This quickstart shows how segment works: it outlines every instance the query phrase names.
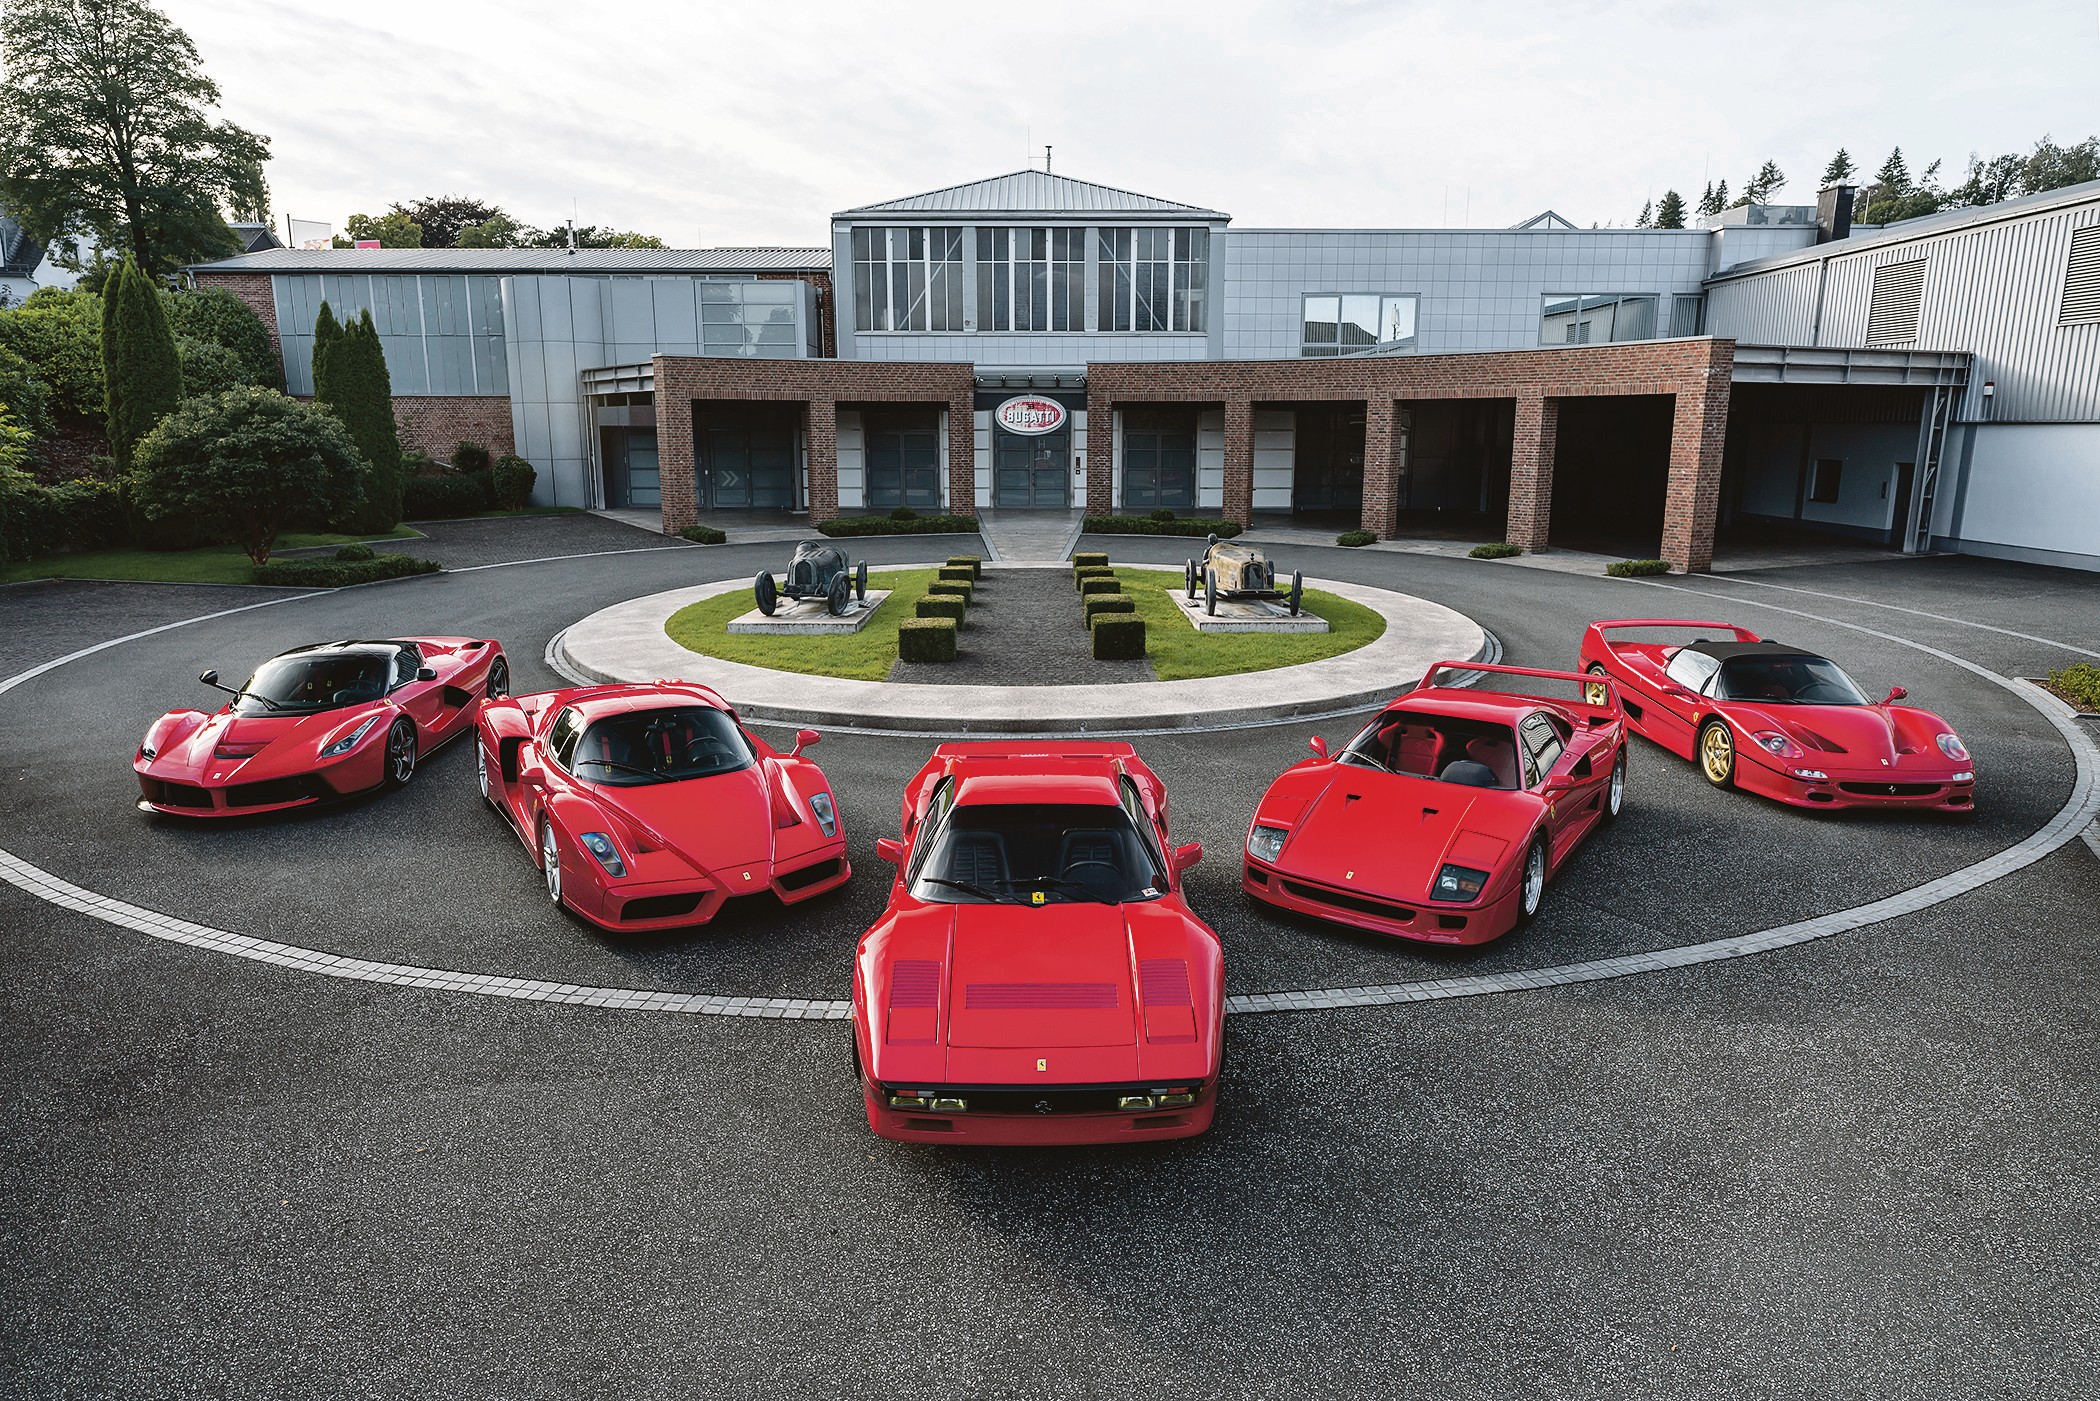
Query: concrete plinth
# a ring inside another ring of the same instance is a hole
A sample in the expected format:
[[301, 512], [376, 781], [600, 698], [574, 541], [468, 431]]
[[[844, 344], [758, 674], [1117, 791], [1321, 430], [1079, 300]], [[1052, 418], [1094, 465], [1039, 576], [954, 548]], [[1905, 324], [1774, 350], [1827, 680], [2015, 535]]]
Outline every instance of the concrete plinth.
[[1182, 589], [1168, 589], [1168, 595], [1189, 623], [1202, 633], [1324, 633], [1331, 630], [1327, 620], [1309, 612], [1291, 615], [1284, 604], [1263, 600], [1219, 600], [1216, 615], [1207, 614], [1202, 594], [1191, 600]]
[[845, 614], [831, 615], [825, 602], [819, 599], [789, 600], [781, 599], [775, 613], [770, 617], [755, 608], [729, 622], [725, 629], [732, 634], [798, 635], [836, 635], [857, 633], [867, 625], [880, 605], [890, 595], [888, 590], [870, 590], [865, 600], [850, 600]]

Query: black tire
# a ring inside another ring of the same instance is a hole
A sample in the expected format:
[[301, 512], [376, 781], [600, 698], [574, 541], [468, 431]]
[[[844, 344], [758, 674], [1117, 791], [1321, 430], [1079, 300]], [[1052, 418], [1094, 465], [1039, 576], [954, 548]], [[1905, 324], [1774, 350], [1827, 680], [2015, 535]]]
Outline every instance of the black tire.
[[408, 717], [402, 716], [394, 721], [388, 732], [386, 743], [383, 786], [390, 790], [406, 786], [413, 779], [418, 755], [415, 725]]
[[1303, 592], [1303, 580], [1302, 571], [1294, 573], [1288, 601], [1290, 614], [1295, 617], [1300, 615], [1302, 606]]
[[1517, 911], [1513, 930], [1521, 930], [1532, 922], [1542, 905], [1549, 864], [1545, 835], [1541, 833], [1534, 838], [1526, 853], [1525, 864], [1520, 872]]
[[491, 664], [485, 680], [485, 695], [490, 699], [497, 699], [509, 694], [509, 670], [506, 659], [500, 656]]
[[854, 586], [855, 596], [858, 601], [864, 602], [867, 596], [869, 571], [867, 562], [863, 560], [857, 567]]
[[1192, 603], [1198, 594], [1198, 572], [1196, 560], [1190, 559], [1186, 562], [1185, 571], [1185, 588], [1187, 597]]
[[765, 615], [770, 617], [776, 612], [779, 597], [776, 584], [769, 572], [762, 572], [756, 576], [754, 592], [758, 608]]
[[850, 581], [845, 573], [842, 572], [834, 576], [827, 591], [826, 600], [828, 612], [833, 616], [842, 616], [849, 607], [851, 595]]
[[1736, 761], [1732, 732], [1725, 721], [1718, 718], [1710, 718], [1698, 729], [1694, 761], [1701, 774], [1712, 786], [1725, 789], [1732, 787]]
[[1204, 589], [1206, 613], [1215, 616], [1217, 598], [1217, 592], [1215, 571], [1206, 570], [1205, 574]]
[[1608, 825], [1616, 821], [1623, 809], [1628, 758], [1626, 748], [1622, 745], [1614, 761], [1613, 769], [1600, 805], [1601, 825]]

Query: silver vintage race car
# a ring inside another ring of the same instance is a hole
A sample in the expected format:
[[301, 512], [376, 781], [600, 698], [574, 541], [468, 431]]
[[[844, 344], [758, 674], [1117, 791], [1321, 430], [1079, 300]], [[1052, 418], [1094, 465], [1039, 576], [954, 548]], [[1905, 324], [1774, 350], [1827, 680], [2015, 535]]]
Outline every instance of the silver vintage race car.
[[868, 571], [866, 560], [851, 567], [845, 549], [827, 541], [806, 541], [797, 545], [783, 581], [777, 583], [770, 571], [758, 573], [753, 587], [758, 607], [766, 616], [773, 616], [782, 597], [794, 602], [810, 598], [823, 599], [833, 617], [844, 614], [851, 599], [866, 600]]
[[1202, 558], [1186, 561], [1185, 582], [1188, 598], [1193, 601], [1201, 591], [1207, 613], [1215, 615], [1218, 600], [1258, 600], [1284, 603], [1293, 617], [1300, 613], [1303, 593], [1303, 572], [1293, 572], [1288, 589], [1279, 588], [1278, 572], [1262, 551], [1254, 546], [1221, 540], [1213, 533]]

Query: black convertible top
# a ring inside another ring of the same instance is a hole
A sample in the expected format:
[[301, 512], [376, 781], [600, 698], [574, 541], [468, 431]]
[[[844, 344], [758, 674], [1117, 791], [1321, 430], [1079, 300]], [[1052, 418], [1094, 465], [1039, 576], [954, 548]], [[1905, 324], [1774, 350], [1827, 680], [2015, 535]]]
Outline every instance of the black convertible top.
[[1820, 656], [1795, 647], [1769, 640], [1752, 642], [1700, 639], [1686, 645], [1683, 650], [1690, 650], [1710, 656], [1721, 662], [1744, 656], [1783, 657], [1803, 657], [1823, 661]]

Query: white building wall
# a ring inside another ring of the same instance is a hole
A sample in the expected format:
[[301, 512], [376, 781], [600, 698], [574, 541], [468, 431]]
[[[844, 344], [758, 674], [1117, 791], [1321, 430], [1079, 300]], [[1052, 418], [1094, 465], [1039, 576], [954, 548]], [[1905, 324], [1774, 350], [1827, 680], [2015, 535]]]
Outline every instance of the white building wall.
[[1087, 504], [1086, 474], [1085, 470], [1088, 434], [1086, 409], [1070, 410], [1071, 453], [1073, 472], [1071, 487], [1071, 504], [1074, 509], [1083, 509]]
[[2100, 426], [2079, 424], [1977, 425], [1963, 455], [1966, 472], [1949, 532], [1960, 539], [1962, 551], [2100, 569]]
[[844, 509], [865, 507], [865, 446], [861, 413], [857, 410], [839, 410], [837, 414], [836, 443], [839, 506]]
[[[1291, 410], [1256, 410], [1252, 417], [1253, 439], [1253, 478], [1252, 509], [1258, 511], [1289, 511], [1293, 504], [1295, 448], [1295, 412]], [[1222, 471], [1219, 502], [1222, 507]]]
[[974, 422], [973, 437], [975, 452], [975, 499], [978, 510], [989, 510], [993, 504], [992, 460], [992, 415], [990, 410], [976, 410], [973, 415]]
[[1199, 509], [1222, 510], [1224, 502], [1224, 412], [1222, 408], [1202, 411], [1198, 417], [1197, 446], [1197, 505]]

